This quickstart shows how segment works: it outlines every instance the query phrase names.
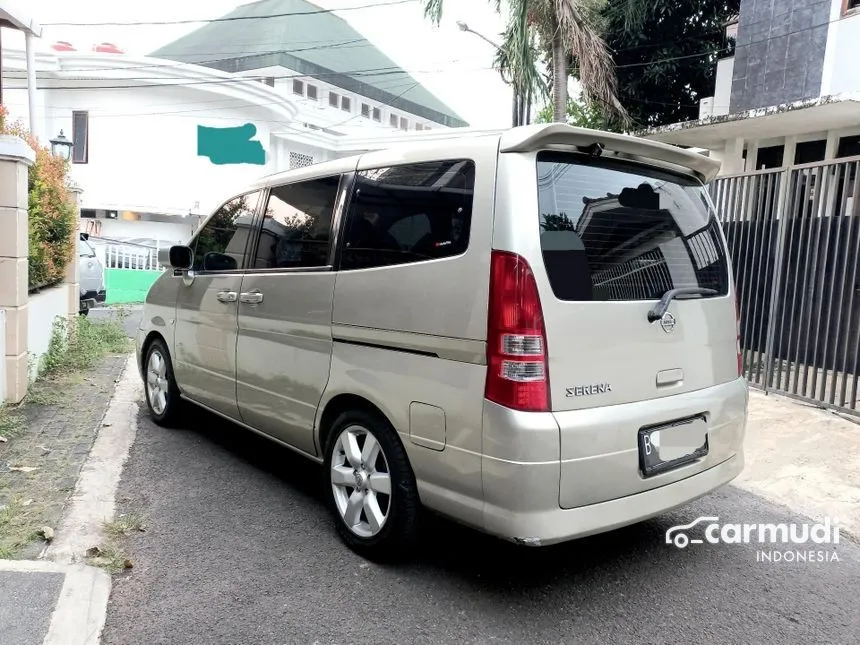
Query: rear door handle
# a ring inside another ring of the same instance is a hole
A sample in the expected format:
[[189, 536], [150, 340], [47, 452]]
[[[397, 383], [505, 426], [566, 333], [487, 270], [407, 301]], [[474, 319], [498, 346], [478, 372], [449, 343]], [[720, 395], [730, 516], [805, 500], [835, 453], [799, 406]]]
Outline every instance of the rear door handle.
[[236, 302], [237, 298], [237, 293], [230, 291], [219, 291], [216, 296], [219, 301], [223, 303], [229, 303]]
[[245, 292], [241, 293], [239, 298], [242, 303], [251, 304], [258, 304], [263, 302], [263, 294], [258, 291], [253, 291], [249, 292]]

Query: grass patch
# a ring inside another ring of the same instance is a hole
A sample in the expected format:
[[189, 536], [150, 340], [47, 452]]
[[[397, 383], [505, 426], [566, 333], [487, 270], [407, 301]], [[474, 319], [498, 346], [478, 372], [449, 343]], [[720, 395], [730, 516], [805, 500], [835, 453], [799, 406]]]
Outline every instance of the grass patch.
[[127, 353], [133, 349], [133, 343], [127, 336], [121, 322], [122, 314], [116, 319], [94, 321], [86, 317], [77, 317], [70, 321], [62, 316], [55, 320], [48, 350], [42, 358], [41, 375], [48, 377], [83, 371], [92, 368], [103, 357], [114, 354]]
[[[48, 381], [42, 380], [30, 387], [24, 402], [28, 404], [44, 406], [53, 405], [60, 405], [68, 400], [68, 391], [58, 388], [59, 384], [55, 380]], [[52, 389], [49, 384], [54, 384]]]
[[113, 538], [121, 538], [137, 532], [141, 532], [145, 531], [145, 525], [142, 517], [135, 514], [122, 514], [116, 520], [109, 522], [105, 522], [103, 526], [106, 533]]
[[126, 569], [131, 568], [132, 564], [123, 551], [117, 545], [111, 544], [104, 547], [93, 547], [87, 551], [87, 560], [90, 565], [100, 567], [111, 573], [117, 573]]
[[39, 538], [38, 530], [32, 525], [30, 508], [24, 506], [20, 500], [15, 499], [0, 510], [0, 559], [11, 559], [22, 549]]
[[[24, 425], [24, 418], [20, 415], [14, 413], [12, 408], [5, 407], [0, 407], [0, 436], [9, 441], [23, 433], [26, 429]], [[7, 442], [0, 442], [0, 452], [6, 443]]]

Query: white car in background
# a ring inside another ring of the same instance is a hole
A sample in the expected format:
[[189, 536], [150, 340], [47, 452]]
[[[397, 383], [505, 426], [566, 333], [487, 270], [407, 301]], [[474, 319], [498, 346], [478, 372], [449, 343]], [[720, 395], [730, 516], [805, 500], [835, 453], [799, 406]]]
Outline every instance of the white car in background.
[[106, 291], [104, 279], [104, 268], [93, 247], [88, 240], [90, 236], [86, 233], [80, 233], [78, 243], [79, 283], [80, 287], [80, 315], [87, 315], [90, 309], [106, 301]]

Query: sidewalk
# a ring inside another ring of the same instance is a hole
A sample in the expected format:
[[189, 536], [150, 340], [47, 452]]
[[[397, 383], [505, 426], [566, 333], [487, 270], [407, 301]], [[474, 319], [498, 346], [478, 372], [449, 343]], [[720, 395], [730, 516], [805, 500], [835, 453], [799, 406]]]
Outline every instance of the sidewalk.
[[815, 519], [825, 516], [838, 520], [843, 532], [860, 539], [860, 425], [830, 412], [774, 394], [765, 394], [751, 389], [749, 420], [745, 445], [746, 469], [734, 483], [738, 486]]
[[132, 354], [104, 356], [92, 369], [81, 371], [78, 363], [33, 386], [24, 406], [0, 411], [0, 495], [0, 645], [97, 645], [104, 624], [112, 579], [106, 570], [86, 564], [86, 549], [101, 544], [103, 522], [113, 519], [114, 498], [122, 464], [134, 434], [128, 420], [136, 413], [140, 394], [132, 387], [140, 381]]
[[[49, 544], [33, 543], [24, 548], [19, 555], [39, 559], [0, 560], [0, 598], [4, 598], [0, 615], [0, 645], [97, 645], [104, 624], [112, 579], [106, 570], [87, 565], [87, 549], [104, 545], [103, 525], [114, 518], [115, 496], [123, 464], [134, 437], [134, 420], [141, 396], [140, 381], [134, 355], [109, 358], [99, 369], [100, 378], [109, 378], [117, 387], [101, 391], [102, 401], [94, 418], [88, 418], [90, 439], [83, 457], [77, 464], [77, 482], [71, 495], [54, 522], [55, 536]], [[44, 428], [31, 428], [30, 434], [40, 436], [53, 426], [49, 422]], [[66, 415], [56, 414], [66, 422], [57, 424], [68, 432], [71, 422]], [[19, 438], [18, 446], [33, 443], [31, 436]]]

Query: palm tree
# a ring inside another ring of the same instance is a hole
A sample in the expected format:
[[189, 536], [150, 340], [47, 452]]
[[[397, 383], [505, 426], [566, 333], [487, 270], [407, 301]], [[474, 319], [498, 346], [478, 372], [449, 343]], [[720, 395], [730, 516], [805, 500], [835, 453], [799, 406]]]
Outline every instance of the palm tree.
[[[567, 82], [572, 70], [581, 83], [584, 96], [589, 103], [596, 102], [607, 117], [623, 126], [629, 124], [629, 117], [617, 97], [617, 83], [612, 57], [599, 32], [598, 11], [604, 0], [507, 0], [508, 18], [502, 46], [496, 60], [497, 64], [508, 73], [515, 88], [524, 94], [537, 93], [546, 94], [546, 86], [534, 66], [539, 56], [538, 44], [542, 47], [551, 61], [550, 76], [552, 87], [553, 121], [565, 123], [568, 98]], [[442, 16], [444, 0], [423, 0], [425, 16], [438, 26]], [[496, 11], [501, 12], [501, 0], [494, 0]]]

